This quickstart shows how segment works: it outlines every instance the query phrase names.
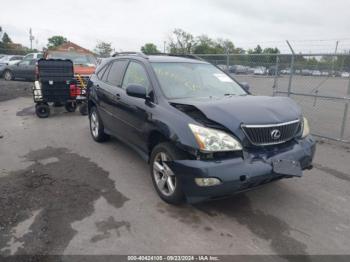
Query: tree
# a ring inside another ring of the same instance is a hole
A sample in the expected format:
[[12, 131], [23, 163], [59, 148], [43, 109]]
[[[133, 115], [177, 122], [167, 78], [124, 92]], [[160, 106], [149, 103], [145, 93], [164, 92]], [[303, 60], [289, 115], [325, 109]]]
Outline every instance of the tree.
[[262, 52], [262, 53], [267, 54], [279, 54], [280, 52], [278, 48], [277, 47], [273, 48], [269, 47], [268, 48], [264, 48]]
[[248, 54], [261, 54], [263, 50], [262, 49], [260, 45], [257, 45], [253, 50], [251, 49], [248, 50]]
[[193, 53], [198, 54], [211, 54], [216, 53], [215, 46], [215, 42], [210, 38], [206, 35], [201, 35], [196, 38], [196, 43], [194, 49], [193, 48]]
[[0, 49], [3, 49], [4, 48], [1, 37], [2, 33], [2, 28], [0, 25]]
[[181, 54], [188, 54], [192, 53], [193, 50], [195, 45], [195, 42], [194, 38], [192, 34], [188, 33], [181, 29], [175, 29], [172, 36], [169, 40], [169, 49], [170, 53]]
[[95, 53], [101, 57], [110, 57], [113, 50], [111, 43], [103, 42], [98, 42], [94, 50]]
[[6, 32], [3, 34], [2, 41], [2, 43], [5, 45], [13, 43], [12, 42], [12, 41]]
[[6, 32], [4, 32], [2, 38], [0, 42], [0, 48], [5, 50], [1, 50], [2, 53], [10, 53], [12, 48], [11, 43], [12, 45], [12, 41], [11, 39]]
[[226, 53], [230, 53], [231, 54], [236, 53], [236, 50], [232, 41], [228, 39], [218, 39], [217, 41], [216, 48], [216, 52], [218, 53], [222, 53], [222, 54]]
[[57, 47], [68, 41], [67, 38], [66, 38], [62, 36], [53, 36], [49, 38], [48, 39], [48, 45], [47, 45], [49, 49]]
[[153, 54], [160, 53], [160, 51], [158, 50], [156, 45], [152, 43], [146, 43], [145, 45], [141, 47], [141, 51], [146, 54]]

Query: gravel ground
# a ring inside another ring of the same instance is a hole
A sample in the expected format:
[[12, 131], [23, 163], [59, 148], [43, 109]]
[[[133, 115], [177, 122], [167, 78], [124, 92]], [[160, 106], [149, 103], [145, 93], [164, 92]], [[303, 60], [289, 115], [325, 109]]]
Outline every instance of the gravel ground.
[[0, 79], [0, 102], [12, 99], [19, 97], [25, 97], [32, 96], [32, 92], [31, 87], [32, 89], [33, 82], [17, 81], [6, 81], [2, 79]]

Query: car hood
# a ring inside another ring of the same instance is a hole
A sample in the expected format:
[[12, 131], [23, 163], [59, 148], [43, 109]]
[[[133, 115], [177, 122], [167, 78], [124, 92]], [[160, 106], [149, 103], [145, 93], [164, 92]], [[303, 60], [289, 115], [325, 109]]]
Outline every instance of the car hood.
[[174, 105], [189, 105], [193, 106], [202, 112], [208, 119], [224, 126], [234, 132], [243, 124], [253, 124], [257, 125], [264, 124], [275, 124], [300, 119], [302, 115], [300, 108], [292, 99], [285, 97], [279, 97], [257, 96], [248, 95], [246, 96], [234, 96], [221, 98], [175, 99], [169, 102]]

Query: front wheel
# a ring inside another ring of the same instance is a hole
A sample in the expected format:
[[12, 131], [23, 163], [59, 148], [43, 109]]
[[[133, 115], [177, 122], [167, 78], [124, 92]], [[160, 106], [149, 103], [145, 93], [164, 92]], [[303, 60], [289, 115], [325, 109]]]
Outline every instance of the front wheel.
[[157, 192], [161, 199], [170, 204], [178, 205], [183, 203], [185, 200], [185, 196], [183, 192], [181, 183], [175, 173], [171, 169], [168, 165], [168, 162], [185, 158], [184, 153], [179, 150], [173, 145], [170, 143], [166, 142], [158, 145], [154, 148], [151, 155], [150, 166], [150, 170], [152, 178], [153, 184]]
[[4, 73], [4, 78], [6, 81], [10, 81], [13, 80], [13, 74], [10, 70], [6, 70]]
[[50, 109], [48, 104], [37, 104], [36, 107], [36, 115], [40, 118], [45, 118], [49, 117], [50, 113]]

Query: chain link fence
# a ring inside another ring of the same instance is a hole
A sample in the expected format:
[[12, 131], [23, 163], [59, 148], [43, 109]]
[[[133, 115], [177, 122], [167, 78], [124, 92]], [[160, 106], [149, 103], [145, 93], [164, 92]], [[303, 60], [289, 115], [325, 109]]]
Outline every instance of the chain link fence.
[[240, 82], [245, 82], [250, 85], [252, 93], [256, 95], [283, 96], [288, 96], [295, 100], [302, 108], [305, 115], [309, 120], [313, 134], [322, 137], [350, 143], [350, 115], [349, 111], [350, 95], [350, 54], [233, 54], [227, 55], [209, 54], [197, 55], [227, 72]]

